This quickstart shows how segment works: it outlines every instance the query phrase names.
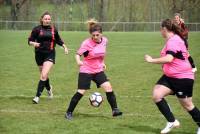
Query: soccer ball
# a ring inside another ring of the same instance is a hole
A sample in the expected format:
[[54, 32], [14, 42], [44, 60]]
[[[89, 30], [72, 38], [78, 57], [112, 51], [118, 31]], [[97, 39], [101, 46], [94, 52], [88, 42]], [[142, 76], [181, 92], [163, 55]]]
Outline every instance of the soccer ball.
[[94, 92], [94, 93], [90, 95], [89, 100], [91, 105], [95, 107], [99, 107], [103, 101], [103, 97], [102, 96], [99, 92]]

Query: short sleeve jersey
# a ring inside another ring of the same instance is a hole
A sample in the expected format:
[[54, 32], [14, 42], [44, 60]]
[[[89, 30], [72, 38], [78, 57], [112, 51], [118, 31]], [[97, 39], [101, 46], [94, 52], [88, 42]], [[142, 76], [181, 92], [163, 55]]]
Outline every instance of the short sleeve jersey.
[[168, 55], [166, 54], [171, 54], [174, 58], [172, 62], [163, 64], [163, 71], [166, 76], [174, 78], [185, 78], [194, 79], [194, 73], [192, 72], [192, 68], [188, 60], [189, 53], [188, 52], [186, 47], [184, 43], [185, 43], [179, 36], [175, 34], [175, 35], [171, 37], [171, 38], [167, 40], [165, 45], [161, 52], [161, 57]]
[[106, 37], [102, 37], [101, 42], [99, 43], [94, 42], [91, 37], [83, 41], [80, 48], [78, 49], [77, 54], [81, 56], [83, 55], [84, 56], [83, 60], [83, 64], [84, 65], [80, 66], [80, 72], [85, 73], [91, 74], [98, 73], [102, 71], [103, 71], [104, 59], [106, 53], [107, 39]]

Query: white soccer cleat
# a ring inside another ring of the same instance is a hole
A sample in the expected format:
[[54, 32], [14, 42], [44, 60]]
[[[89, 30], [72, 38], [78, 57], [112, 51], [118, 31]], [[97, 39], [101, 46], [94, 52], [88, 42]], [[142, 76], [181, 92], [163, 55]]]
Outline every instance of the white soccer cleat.
[[32, 98], [34, 99], [32, 100], [34, 104], [38, 104], [39, 102], [39, 97], [35, 96], [37, 97]]
[[200, 134], [200, 126], [197, 131], [197, 134]]
[[173, 128], [177, 128], [180, 127], [180, 122], [177, 120], [173, 121], [175, 122], [167, 122], [167, 123], [166, 127], [162, 130], [161, 129], [161, 134], [166, 134], [170, 132]]
[[192, 72], [195, 73], [197, 70], [196, 66], [195, 68], [192, 68]]
[[50, 86], [50, 90], [48, 92], [47, 90], [48, 98], [51, 99], [53, 98], [53, 91], [52, 93], [53, 88], [51, 84]]

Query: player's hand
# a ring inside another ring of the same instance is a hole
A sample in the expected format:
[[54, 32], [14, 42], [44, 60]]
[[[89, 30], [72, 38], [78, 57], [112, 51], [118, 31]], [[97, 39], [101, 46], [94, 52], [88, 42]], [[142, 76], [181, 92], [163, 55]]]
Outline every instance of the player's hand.
[[83, 62], [82, 61], [78, 61], [77, 64], [78, 66], [82, 66], [83, 64]]
[[105, 64], [103, 64], [103, 69], [106, 70], [107, 68]]
[[152, 63], [153, 59], [151, 56], [147, 55], [144, 56], [146, 57], [144, 57], [146, 62]]
[[36, 48], [40, 47], [40, 43], [35, 42], [34, 41], [33, 46]]
[[69, 52], [68, 48], [66, 46], [64, 49], [64, 53], [67, 55]]

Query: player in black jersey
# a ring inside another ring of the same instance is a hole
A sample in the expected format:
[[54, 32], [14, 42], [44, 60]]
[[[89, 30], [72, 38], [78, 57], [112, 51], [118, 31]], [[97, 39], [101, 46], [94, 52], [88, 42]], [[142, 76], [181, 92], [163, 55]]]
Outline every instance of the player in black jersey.
[[44, 87], [46, 87], [49, 98], [52, 98], [53, 96], [52, 90], [52, 86], [50, 85], [48, 75], [50, 71], [50, 70], [55, 62], [55, 45], [57, 44], [63, 47], [64, 49], [65, 54], [68, 54], [68, 49], [64, 43], [61, 39], [56, 28], [51, 24], [51, 15], [48, 13], [50, 12], [46, 12], [41, 16], [40, 21], [40, 25], [39, 25], [34, 28], [33, 29], [29, 38], [28, 39], [28, 43], [29, 45], [34, 47], [35, 49], [35, 59], [37, 64], [39, 68], [40, 74], [40, 79], [38, 84], [36, 96], [33, 99], [33, 103], [37, 104], [39, 102], [39, 98], [41, 95], [43, 91]]

